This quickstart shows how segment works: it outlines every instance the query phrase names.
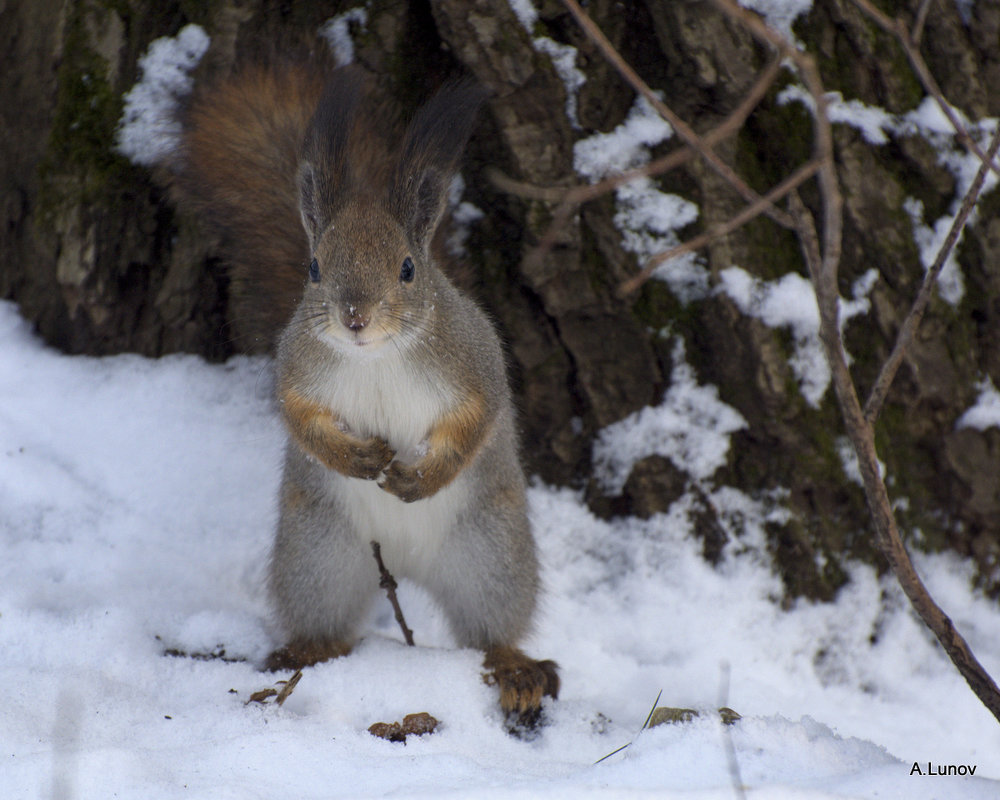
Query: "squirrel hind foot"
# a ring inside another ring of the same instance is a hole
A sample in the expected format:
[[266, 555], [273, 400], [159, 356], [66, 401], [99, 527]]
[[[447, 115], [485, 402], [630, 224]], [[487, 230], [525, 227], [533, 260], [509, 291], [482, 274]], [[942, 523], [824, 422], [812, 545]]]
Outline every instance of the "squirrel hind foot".
[[486, 683], [499, 687], [501, 709], [505, 712], [510, 732], [521, 735], [536, 730], [541, 720], [541, 703], [544, 696], [557, 698], [560, 686], [557, 663], [551, 660], [535, 660], [513, 647], [500, 646], [487, 649], [483, 664], [487, 672], [484, 676]]
[[336, 639], [295, 639], [283, 647], [277, 649], [270, 653], [264, 663], [262, 671], [274, 672], [278, 671], [295, 670], [346, 655], [351, 651], [352, 647], [349, 643]]

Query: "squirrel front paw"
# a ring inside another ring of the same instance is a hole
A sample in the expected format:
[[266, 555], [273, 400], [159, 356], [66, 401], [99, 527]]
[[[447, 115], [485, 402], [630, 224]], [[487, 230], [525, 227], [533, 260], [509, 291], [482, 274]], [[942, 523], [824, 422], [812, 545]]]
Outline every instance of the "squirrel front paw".
[[376, 479], [391, 462], [395, 454], [386, 441], [380, 438], [373, 437], [366, 440], [358, 440], [350, 445], [344, 465], [343, 472], [350, 477], [372, 480]]
[[427, 480], [424, 473], [417, 467], [420, 465], [407, 465], [394, 460], [384, 471], [384, 477], [379, 483], [380, 488], [396, 496], [405, 502], [410, 503], [427, 497], [435, 493], [439, 487]]

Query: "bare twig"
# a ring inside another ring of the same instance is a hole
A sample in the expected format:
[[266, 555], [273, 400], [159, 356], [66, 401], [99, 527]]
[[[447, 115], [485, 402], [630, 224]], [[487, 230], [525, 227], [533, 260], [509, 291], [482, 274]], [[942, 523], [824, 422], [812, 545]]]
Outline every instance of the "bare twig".
[[918, 10], [915, 19], [913, 27], [910, 33], [910, 39], [915, 46], [919, 46], [920, 41], [922, 37], [923, 30], [932, 0], [922, 0], [921, 5]]
[[284, 703], [293, 692], [300, 681], [302, 677], [302, 672], [299, 668], [284, 684], [275, 697], [276, 704], [280, 706]]
[[[682, 165], [693, 159], [698, 154], [691, 146], [684, 146], [645, 165], [610, 176], [596, 183], [577, 186], [564, 191], [549, 227], [527, 258], [538, 259], [553, 246], [560, 231], [564, 229], [575, 210], [580, 204], [600, 196], [638, 178], [657, 176]], [[739, 105], [715, 128], [704, 135], [703, 140], [709, 148], [736, 133], [773, 83], [781, 69], [781, 60], [776, 57], [761, 74]], [[489, 174], [499, 188], [532, 199], [548, 200], [557, 187], [536, 187], [514, 181], [504, 176], [498, 181], [499, 172], [494, 170]]]
[[[898, 39], [913, 69], [925, 90], [935, 101], [952, 126], [960, 143], [1000, 175], [1000, 168], [992, 158], [988, 158], [964, 126], [952, 106], [947, 100], [919, 51], [919, 36], [922, 32], [923, 22], [918, 14], [919, 27], [915, 24], [913, 37], [902, 20], [892, 19], [878, 9], [868, 0], [852, 0], [855, 6], [885, 31]], [[926, 9], [922, 9], [924, 20], [926, 17]]]
[[[563, 0], [563, 3], [604, 56], [636, 91], [641, 94], [674, 129], [683, 141], [691, 147], [749, 203], [757, 202], [761, 197], [732, 170], [692, 128], [663, 102], [622, 57], [599, 28], [582, 9], [576, 0]], [[784, 228], [794, 228], [794, 220], [784, 211], [772, 205], [763, 212]]]
[[[500, 190], [525, 198], [561, 203], [575, 206], [601, 196], [629, 182], [642, 177], [655, 177], [684, 164], [693, 159], [698, 153], [687, 145], [641, 166], [612, 175], [594, 183], [583, 184], [570, 187], [550, 186], [539, 186], [514, 180], [493, 167], [487, 171], [487, 176]], [[781, 69], [780, 59], [774, 59], [761, 74], [736, 108], [717, 126], [702, 137], [705, 144], [711, 147], [736, 133], [773, 83]]]
[[[870, 425], [874, 424], [881, 410], [887, 393], [920, 324], [937, 280], [949, 256], [960, 236], [981, 192], [989, 169], [987, 160], [981, 164], [972, 184], [966, 194], [945, 240], [941, 246], [933, 263], [925, 274], [923, 282], [911, 309], [901, 327], [892, 351], [882, 368], [864, 407], [865, 420]], [[1000, 126], [991, 140], [986, 155], [991, 162], [1000, 148]]]
[[834, 287], [841, 251], [842, 219], [842, 202], [833, 154], [833, 138], [827, 110], [828, 106], [820, 74], [814, 58], [796, 47], [780, 33], [767, 26], [758, 15], [738, 5], [732, 0], [712, 0], [717, 7], [732, 18], [742, 23], [755, 38], [776, 48], [796, 64], [806, 88], [814, 98], [816, 123], [814, 130], [814, 158], [820, 161], [818, 176], [821, 192], [824, 199], [824, 217], [823, 224], [824, 238], [822, 254], [824, 280], [832, 280]]
[[[811, 277], [819, 309], [820, 337], [831, 372], [835, 392], [848, 435], [857, 456], [878, 545], [914, 609], [937, 638], [953, 663], [985, 706], [1000, 720], [1000, 691], [991, 677], [973, 655], [968, 645], [927, 591], [913, 565], [898, 530], [885, 484], [880, 474], [873, 429], [862, 410], [848, 366], [840, 331], [837, 274], [841, 252], [842, 204], [833, 157], [832, 132], [822, 81], [813, 59], [795, 48], [779, 33], [767, 27], [760, 18], [729, 0], [714, 0], [717, 6], [746, 25], [753, 35], [776, 46], [796, 63], [807, 89], [815, 100], [815, 157], [821, 161], [819, 181], [823, 211], [823, 241], [821, 246], [813, 217], [794, 191], [789, 195], [789, 202], [803, 254]], [[990, 165], [991, 159], [984, 158], [984, 165]]]
[[1000, 721], [1000, 690], [989, 674], [976, 659], [964, 638], [958, 632], [950, 619], [934, 601], [915, 570], [903, 543], [894, 518], [885, 484], [880, 475], [873, 431], [864, 416], [848, 369], [836, 321], [837, 294], [831, 296], [819, 288], [828, 282], [815, 273], [823, 267], [816, 257], [819, 250], [818, 241], [811, 217], [799, 200], [796, 204], [804, 253], [814, 282], [820, 307], [821, 340], [830, 366], [835, 390], [847, 432], [857, 456], [866, 496], [876, 531], [876, 541], [912, 606], [922, 620], [935, 635], [949, 657], [977, 696], [996, 718]]
[[754, 203], [747, 206], [729, 220], [714, 227], [710, 230], [665, 252], [652, 256], [644, 268], [637, 274], [620, 285], [618, 291], [620, 295], [627, 295], [642, 286], [662, 263], [691, 251], [699, 249], [712, 241], [737, 229], [763, 213], [766, 206], [781, 199], [818, 172], [822, 165], [819, 160], [813, 160], [801, 166], [797, 170]]
[[386, 567], [383, 561], [379, 542], [373, 540], [370, 544], [380, 573], [380, 587], [385, 589], [389, 600], [393, 608], [396, 620], [402, 631], [406, 644], [414, 647], [413, 631], [407, 627], [403, 613], [396, 594], [397, 583], [392, 575]]
[[538, 200], [546, 202], [557, 202], [564, 201], [568, 194], [574, 190], [556, 186], [541, 186], [514, 179], [495, 167], [488, 167], [485, 172], [486, 176], [500, 191], [529, 200]]

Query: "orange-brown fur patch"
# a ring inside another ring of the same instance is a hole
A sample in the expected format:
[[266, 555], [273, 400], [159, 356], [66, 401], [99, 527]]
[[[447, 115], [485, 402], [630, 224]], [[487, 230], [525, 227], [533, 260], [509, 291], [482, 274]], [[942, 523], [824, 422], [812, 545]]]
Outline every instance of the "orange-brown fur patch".
[[479, 392], [468, 396], [461, 405], [451, 411], [434, 426], [428, 438], [430, 447], [428, 465], [423, 469], [426, 475], [438, 484], [438, 489], [450, 482], [473, 458], [482, 444], [489, 426], [485, 399]]
[[279, 390], [282, 410], [290, 433], [304, 450], [317, 458], [328, 467], [351, 477], [374, 479], [395, 455], [385, 442], [378, 439], [360, 440], [340, 429], [333, 414], [329, 409], [283, 385]]
[[485, 399], [479, 392], [468, 396], [462, 404], [443, 417], [433, 428], [428, 436], [429, 453], [414, 465], [392, 463], [387, 470], [383, 488], [408, 502], [431, 496], [446, 486], [469, 464], [483, 442], [490, 422], [487, 416]]

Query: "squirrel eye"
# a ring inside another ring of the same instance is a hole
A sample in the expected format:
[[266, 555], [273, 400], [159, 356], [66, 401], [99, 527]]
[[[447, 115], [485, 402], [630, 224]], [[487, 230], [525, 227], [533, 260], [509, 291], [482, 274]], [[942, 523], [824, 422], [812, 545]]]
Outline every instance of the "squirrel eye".
[[403, 262], [400, 273], [400, 280], [404, 282], [410, 282], [414, 279], [415, 271], [415, 266], [411, 258], [408, 255]]
[[313, 258], [309, 266], [309, 277], [311, 282], [316, 283], [320, 282], [320, 270], [318, 262], [316, 258]]

